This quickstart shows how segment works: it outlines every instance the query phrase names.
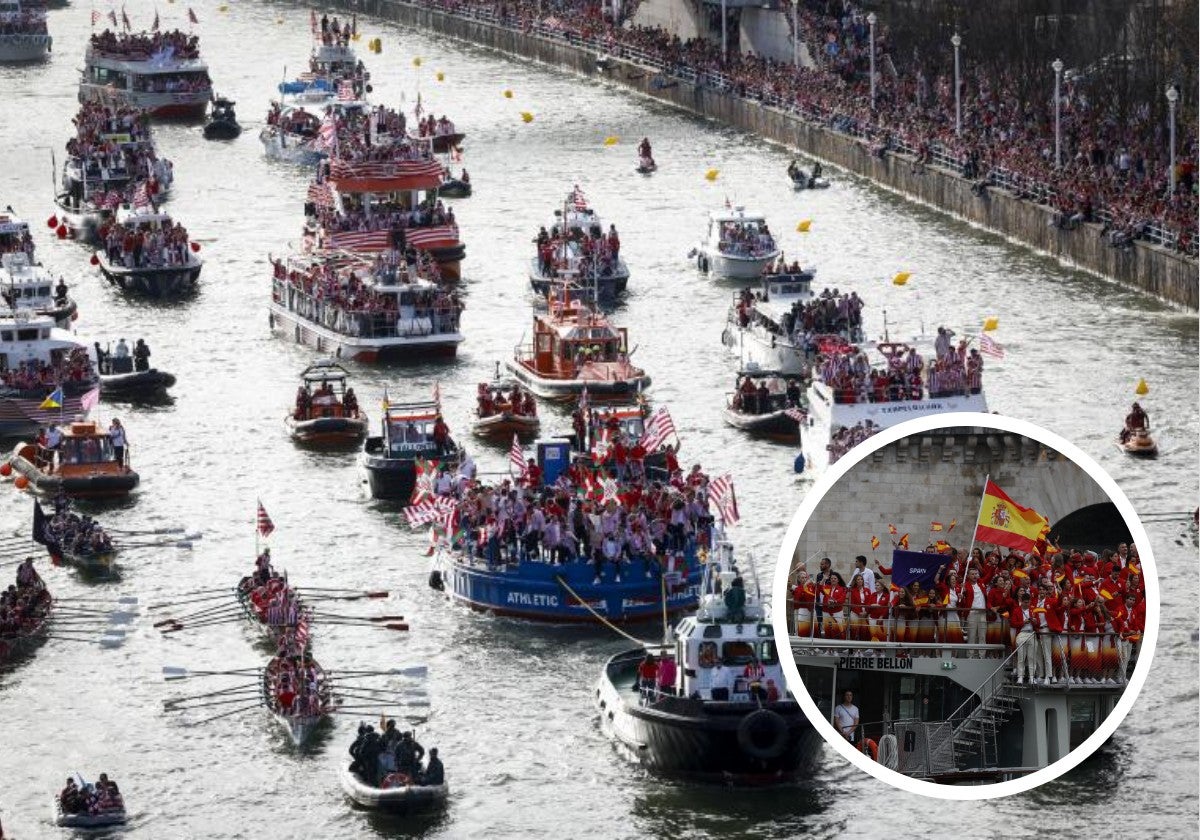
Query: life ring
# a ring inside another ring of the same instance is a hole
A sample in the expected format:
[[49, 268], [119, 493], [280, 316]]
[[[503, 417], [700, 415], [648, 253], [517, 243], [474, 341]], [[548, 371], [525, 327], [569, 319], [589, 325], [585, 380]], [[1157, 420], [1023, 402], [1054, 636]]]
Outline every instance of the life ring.
[[865, 739], [863, 743], [862, 750], [865, 754], [868, 754], [873, 761], [878, 761], [878, 746], [877, 742], [871, 739]]
[[742, 751], [754, 758], [765, 760], [777, 759], [786, 751], [788, 740], [788, 729], [786, 721], [777, 713], [768, 709], [759, 709], [742, 720], [737, 729], [737, 740]]

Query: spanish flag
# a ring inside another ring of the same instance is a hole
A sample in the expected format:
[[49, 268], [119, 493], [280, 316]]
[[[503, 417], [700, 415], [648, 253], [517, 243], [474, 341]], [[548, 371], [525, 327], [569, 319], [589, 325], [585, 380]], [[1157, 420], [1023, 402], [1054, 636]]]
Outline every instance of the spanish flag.
[[939, 553], [943, 553], [948, 551], [952, 548], [949, 544], [942, 540], [938, 540], [935, 544], [935, 550]]
[[944, 530], [942, 522], [932, 521], [931, 520], [930, 529], [931, 532], [940, 532]]
[[871, 547], [873, 550], [878, 548], [880, 544], [880, 540], [876, 536], [872, 536], [871, 541]]
[[1048, 520], [1031, 508], [1026, 508], [1017, 504], [989, 479], [985, 487], [974, 540], [1002, 546], [1021, 551], [1029, 551], [1049, 529]]
[[45, 399], [39, 406], [39, 409], [47, 409], [62, 408], [64, 397], [63, 391], [60, 385], [49, 395]]
[[894, 524], [889, 524], [888, 527], [889, 534], [894, 536], [899, 532]]
[[909, 535], [910, 534], [906, 533], [899, 538], [898, 544], [900, 547], [906, 550], [909, 548]]
[[947, 529], [947, 533], [952, 532], [957, 524], [957, 519], [952, 519]]

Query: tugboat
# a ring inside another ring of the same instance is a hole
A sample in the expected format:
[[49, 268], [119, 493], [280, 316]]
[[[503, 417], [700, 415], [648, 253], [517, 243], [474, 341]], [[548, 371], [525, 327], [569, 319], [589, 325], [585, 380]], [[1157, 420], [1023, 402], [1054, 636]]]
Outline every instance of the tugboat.
[[200, 57], [198, 36], [177, 30], [162, 32], [117, 33], [106, 30], [101, 33], [93, 33], [85, 55], [85, 63], [79, 87], [79, 101], [120, 102], [145, 110], [152, 116], [165, 118], [202, 119], [212, 96], [212, 87], [207, 66]]
[[706, 563], [697, 614], [680, 621], [674, 628], [672, 644], [634, 648], [609, 659], [594, 693], [602, 730], [645, 768], [657, 774], [691, 780], [746, 785], [778, 784], [793, 781], [811, 771], [820, 757], [822, 741], [785, 683], [769, 617], [769, 605], [757, 594], [747, 590], [729, 543], [722, 540]]
[[77, 305], [69, 295], [67, 285], [60, 278], [56, 284], [54, 278], [34, 257], [34, 245], [27, 223], [10, 212], [0, 213], [0, 296], [10, 309], [53, 317], [56, 327], [68, 329], [77, 315]]
[[529, 439], [536, 436], [540, 428], [536, 401], [532, 393], [521, 387], [519, 383], [497, 380], [479, 383], [477, 393], [476, 419], [471, 430], [476, 436], [495, 439], [505, 443], [511, 440], [514, 434], [520, 438]]
[[119, 462], [109, 433], [93, 421], [76, 421], [63, 428], [62, 440], [57, 452], [41, 451], [36, 443], [18, 443], [8, 461], [12, 469], [27, 481], [30, 488], [39, 495], [53, 497], [61, 493], [73, 499], [117, 499], [126, 497], [139, 484], [139, 476], [128, 464], [127, 452]]
[[530, 345], [516, 347], [513, 358], [505, 362], [509, 371], [536, 396], [554, 401], [576, 400], [585, 390], [594, 401], [630, 401], [651, 384], [651, 378], [641, 369], [630, 364], [626, 329], [613, 327], [606, 317], [580, 300], [570, 298], [565, 288], [561, 294], [550, 301], [548, 313], [534, 313], [533, 334]]
[[48, 32], [45, 6], [28, 0], [0, 0], [0, 24], [4, 24], [0, 36], [0, 64], [33, 62], [45, 59], [52, 48], [52, 38]]
[[709, 213], [709, 224], [705, 237], [693, 252], [700, 272], [720, 278], [737, 279], [754, 279], [760, 276], [765, 268], [779, 257], [779, 250], [763, 216], [746, 213], [742, 206]]
[[204, 137], [210, 140], [232, 140], [239, 136], [242, 129], [237, 120], [234, 108], [236, 103], [223, 97], [214, 99], [208, 121], [203, 129]]
[[419, 468], [437, 463], [449, 469], [456, 469], [464, 454], [462, 450], [449, 436], [449, 431], [442, 418], [440, 406], [437, 402], [418, 402], [392, 405], [385, 399], [380, 435], [367, 437], [360, 455], [360, 465], [365, 472], [371, 497], [378, 499], [410, 499], [417, 484]]
[[568, 195], [562, 209], [555, 210], [548, 232], [543, 227], [535, 239], [536, 251], [531, 260], [529, 277], [533, 291], [541, 296], [547, 295], [555, 285], [567, 282], [574, 285], [577, 294], [611, 300], [625, 291], [629, 278], [629, 269], [619, 255], [619, 242], [614, 231], [607, 233], [601, 220], [588, 205], [582, 192], [577, 187]]
[[736, 428], [754, 434], [794, 441], [799, 437], [800, 424], [805, 415], [802, 403], [806, 378], [770, 371], [746, 370], [739, 373], [735, 391], [729, 395], [724, 413], [726, 423]]
[[455, 296], [426, 278], [436, 270], [432, 264], [407, 265], [395, 251], [373, 258], [347, 258], [346, 254], [318, 254], [272, 262], [274, 274], [269, 320], [274, 333], [338, 358], [370, 363], [381, 361], [408, 361], [431, 357], [453, 357], [465, 338], [459, 330], [461, 305]]
[[94, 343], [95, 354], [100, 378], [101, 395], [110, 400], [132, 401], [137, 400], [152, 400], [164, 396], [166, 391], [176, 383], [176, 377], [172, 374], [149, 366], [149, 349], [143, 340], [139, 339], [130, 354], [127, 348], [122, 352], [123, 338], [118, 343], [118, 350], [116, 354], [100, 348], [99, 342]]
[[[186, 231], [167, 214], [149, 207], [140, 208], [123, 206], [116, 214], [116, 229], [104, 232], [109, 244], [95, 252], [93, 262], [110, 283], [126, 292], [133, 292], [157, 298], [181, 296], [195, 292], [203, 264], [197, 253], [200, 244], [189, 240]], [[157, 247], [146, 246], [133, 252], [124, 252], [122, 233], [138, 236], [148, 242], [162, 243]]]
[[307, 367], [301, 374], [301, 383], [294, 411], [285, 417], [285, 423], [294, 442], [302, 445], [326, 448], [356, 448], [367, 435], [368, 423], [366, 415], [361, 412], [352, 388], [347, 387], [348, 371], [331, 360], [322, 360]]

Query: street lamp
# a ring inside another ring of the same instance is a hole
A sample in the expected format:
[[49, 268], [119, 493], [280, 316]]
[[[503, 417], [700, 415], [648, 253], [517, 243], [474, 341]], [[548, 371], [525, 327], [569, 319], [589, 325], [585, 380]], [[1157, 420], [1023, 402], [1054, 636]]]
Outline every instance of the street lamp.
[[872, 12], [867, 15], [867, 21], [869, 25], [869, 45], [870, 99], [871, 110], [874, 111], [876, 106], [876, 87], [875, 64], [875, 25], [877, 21], [876, 13]]
[[1169, 111], [1169, 195], [1174, 197], [1176, 186], [1175, 155], [1176, 143], [1175, 139], [1176, 123], [1175, 114], [1176, 104], [1179, 97], [1178, 89], [1173, 84], [1166, 87], [1166, 95]]
[[954, 51], [955, 95], [955, 117], [956, 136], [961, 137], [961, 94], [960, 71], [960, 49], [962, 42], [961, 36], [956, 32], [951, 39]]
[[1052, 65], [1055, 75], [1054, 97], [1055, 115], [1055, 162], [1056, 168], [1061, 168], [1061, 110], [1060, 91], [1061, 77], [1064, 65], [1061, 59], [1055, 59]]
[[799, 67], [798, 31], [798, 8], [800, 0], [793, 0], [792, 17], [793, 43], [793, 63], [794, 67]]
[[723, 64], [727, 62], [727, 15], [726, 0], [721, 0], [721, 28], [722, 60]]

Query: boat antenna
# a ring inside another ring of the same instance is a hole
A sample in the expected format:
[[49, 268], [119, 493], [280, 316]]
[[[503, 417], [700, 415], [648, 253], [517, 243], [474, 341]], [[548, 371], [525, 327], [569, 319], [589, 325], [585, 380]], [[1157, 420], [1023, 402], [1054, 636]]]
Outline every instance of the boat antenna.
[[888, 330], [888, 324], [887, 311], [885, 307], [882, 311], [883, 312], [884, 328], [884, 343], [890, 343], [889, 335]]

